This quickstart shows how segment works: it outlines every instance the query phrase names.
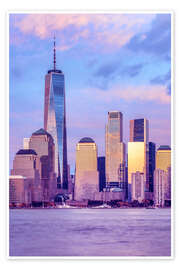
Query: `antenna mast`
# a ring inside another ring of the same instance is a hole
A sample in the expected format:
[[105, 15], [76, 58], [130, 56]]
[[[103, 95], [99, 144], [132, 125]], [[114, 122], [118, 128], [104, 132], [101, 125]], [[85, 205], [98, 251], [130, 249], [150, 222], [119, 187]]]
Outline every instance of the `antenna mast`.
[[54, 33], [54, 50], [53, 48], [54, 53], [54, 57], [53, 62], [54, 66], [54, 70], [56, 70], [56, 38]]

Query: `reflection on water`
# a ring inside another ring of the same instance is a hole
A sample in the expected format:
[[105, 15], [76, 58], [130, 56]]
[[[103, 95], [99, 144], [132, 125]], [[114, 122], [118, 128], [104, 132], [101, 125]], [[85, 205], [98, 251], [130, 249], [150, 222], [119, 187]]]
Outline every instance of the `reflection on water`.
[[140, 209], [135, 209], [10, 209], [10, 256], [170, 256], [171, 254], [171, 222], [170, 209]]

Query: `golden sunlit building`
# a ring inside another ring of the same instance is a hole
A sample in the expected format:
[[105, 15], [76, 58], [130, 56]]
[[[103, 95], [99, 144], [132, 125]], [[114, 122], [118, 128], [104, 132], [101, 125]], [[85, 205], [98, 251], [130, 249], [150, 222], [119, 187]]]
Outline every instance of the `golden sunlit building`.
[[[140, 119], [130, 120], [130, 141], [128, 144], [128, 185], [130, 185], [131, 185], [132, 173], [136, 173], [137, 171], [141, 173], [144, 173], [145, 189], [147, 192], [149, 189], [149, 122], [147, 119], [143, 118], [144, 119]], [[131, 194], [131, 187], [129, 186], [129, 191]]]
[[146, 144], [143, 142], [129, 142], [128, 145], [128, 184], [131, 184], [131, 174], [134, 173], [138, 172], [143, 173], [145, 172], [146, 164]]
[[170, 147], [166, 145], [164, 145], [160, 146], [157, 150], [156, 155], [156, 169], [160, 169], [166, 171], [168, 170], [168, 167], [171, 167], [171, 149]]
[[76, 150], [76, 163], [75, 182], [75, 186], [74, 199], [79, 201], [85, 199], [94, 200], [95, 198], [95, 193], [98, 192], [99, 188], [99, 174], [97, 168], [97, 148], [95, 142], [90, 138], [86, 137], [81, 139], [77, 145]]

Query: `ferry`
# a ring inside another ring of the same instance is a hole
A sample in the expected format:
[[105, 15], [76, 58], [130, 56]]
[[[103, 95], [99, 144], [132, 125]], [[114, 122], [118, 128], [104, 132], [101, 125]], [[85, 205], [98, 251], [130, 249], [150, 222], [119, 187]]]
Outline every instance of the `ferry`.
[[153, 206], [150, 206], [146, 207], [146, 209], [156, 209], [158, 207]]

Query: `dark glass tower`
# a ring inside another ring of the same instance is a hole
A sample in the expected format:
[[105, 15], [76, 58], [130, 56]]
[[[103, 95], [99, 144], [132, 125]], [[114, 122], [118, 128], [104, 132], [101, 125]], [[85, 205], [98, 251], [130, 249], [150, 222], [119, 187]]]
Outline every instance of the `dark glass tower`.
[[136, 119], [134, 120], [130, 120], [130, 142], [143, 142], [148, 143], [149, 137], [149, 124], [148, 120], [144, 119]]
[[67, 189], [68, 187], [68, 181], [67, 158], [67, 146], [66, 125], [66, 121], [65, 98], [65, 82], [64, 75], [62, 71], [56, 69], [56, 56], [55, 39], [54, 42], [54, 69], [48, 71], [45, 77], [45, 92], [44, 115], [44, 129], [51, 134], [54, 140], [55, 146], [55, 170], [57, 177], [57, 182], [58, 188], [62, 188]]
[[154, 184], [153, 186], [154, 181], [154, 177], [155, 163], [155, 147], [156, 149], [155, 143], [151, 142], [149, 142], [149, 191], [152, 192], [153, 192], [153, 190]]
[[105, 157], [98, 157], [98, 163], [99, 179], [99, 191], [103, 191], [103, 187], [104, 188], [106, 187], [106, 183], [105, 168]]

